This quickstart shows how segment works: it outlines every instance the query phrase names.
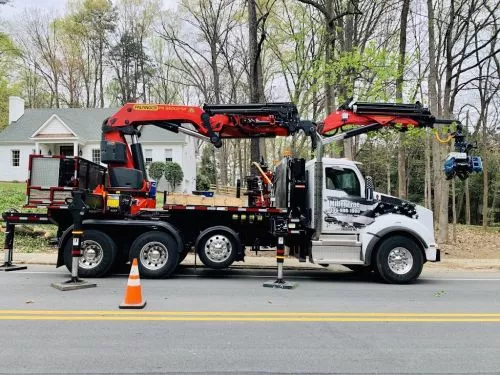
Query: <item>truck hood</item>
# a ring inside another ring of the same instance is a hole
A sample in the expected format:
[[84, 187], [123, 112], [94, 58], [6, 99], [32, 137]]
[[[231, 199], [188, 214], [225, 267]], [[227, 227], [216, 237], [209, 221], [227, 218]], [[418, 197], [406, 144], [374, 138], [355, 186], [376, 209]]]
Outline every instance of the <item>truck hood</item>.
[[374, 196], [376, 200], [382, 200], [386, 199], [395, 203], [400, 202], [401, 204], [405, 202], [409, 203], [415, 206], [416, 213], [417, 217], [416, 219], [429, 230], [430, 233], [434, 234], [433, 213], [432, 211], [422, 206], [400, 198], [378, 192], [374, 192]]

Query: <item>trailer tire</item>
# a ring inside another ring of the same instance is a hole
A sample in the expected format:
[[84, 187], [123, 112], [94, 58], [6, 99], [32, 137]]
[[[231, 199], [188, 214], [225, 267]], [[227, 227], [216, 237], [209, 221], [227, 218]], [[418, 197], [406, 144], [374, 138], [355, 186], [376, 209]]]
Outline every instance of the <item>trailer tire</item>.
[[204, 265], [213, 269], [223, 269], [228, 267], [235, 261], [238, 251], [242, 246], [237, 234], [234, 231], [227, 227], [221, 226], [217, 226], [206, 229], [199, 235], [195, 245], [195, 249]]
[[412, 239], [403, 235], [395, 235], [383, 239], [379, 245], [375, 256], [376, 264], [376, 272], [386, 283], [401, 284], [410, 283], [415, 281], [422, 271], [424, 260], [422, 251], [419, 245]]
[[167, 278], [173, 273], [177, 266], [179, 257], [178, 245], [173, 236], [164, 232], [156, 231], [150, 231], [140, 235], [132, 244], [130, 248], [130, 259], [138, 258], [139, 274], [146, 278]]
[[[82, 248], [82, 255], [79, 260], [78, 275], [85, 278], [93, 278], [102, 277], [107, 274], [114, 263], [117, 252], [117, 246], [110, 236], [103, 232], [96, 230], [85, 230], [83, 235]], [[64, 248], [64, 262], [70, 273], [72, 269], [72, 243], [71, 238], [66, 241]]]

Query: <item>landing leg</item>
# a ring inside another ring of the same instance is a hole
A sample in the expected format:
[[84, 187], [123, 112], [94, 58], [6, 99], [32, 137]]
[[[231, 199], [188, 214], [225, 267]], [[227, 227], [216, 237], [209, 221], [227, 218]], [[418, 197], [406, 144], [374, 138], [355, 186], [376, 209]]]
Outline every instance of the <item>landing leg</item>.
[[291, 289], [296, 288], [297, 284], [293, 282], [288, 282], [283, 279], [283, 274], [284, 252], [284, 238], [280, 236], [278, 239], [276, 254], [278, 275], [277, 279], [273, 281], [268, 281], [263, 284], [264, 287], [274, 288], [287, 289]]
[[5, 255], [4, 260], [4, 264], [0, 266], [0, 270], [9, 271], [22, 270], [27, 269], [27, 266], [19, 266], [12, 263], [13, 255], [13, 249], [14, 237], [15, 225], [13, 224], [7, 223], [6, 228], [4, 244], [4, 251]]

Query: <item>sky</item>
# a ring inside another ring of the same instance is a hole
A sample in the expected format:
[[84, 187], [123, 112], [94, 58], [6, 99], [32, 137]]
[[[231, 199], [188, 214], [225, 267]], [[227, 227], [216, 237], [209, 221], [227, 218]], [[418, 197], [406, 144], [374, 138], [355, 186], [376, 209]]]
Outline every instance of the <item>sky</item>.
[[[11, 0], [8, 4], [0, 7], [0, 17], [7, 20], [14, 18], [18, 14], [22, 12], [26, 8], [36, 8], [43, 9], [51, 11], [58, 11], [62, 12], [68, 0]], [[161, 0], [165, 8], [175, 9], [177, 6], [178, 0]], [[116, 3], [116, 0], [112, 1]]]

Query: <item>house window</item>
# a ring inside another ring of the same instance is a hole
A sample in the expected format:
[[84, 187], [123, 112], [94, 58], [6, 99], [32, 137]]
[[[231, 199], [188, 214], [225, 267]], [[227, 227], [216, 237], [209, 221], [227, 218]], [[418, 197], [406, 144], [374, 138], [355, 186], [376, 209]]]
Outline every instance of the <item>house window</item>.
[[92, 149], [92, 161], [95, 163], [100, 164], [101, 162], [101, 150], [99, 149]]
[[165, 162], [172, 162], [173, 160], [172, 153], [172, 149], [165, 149]]
[[144, 153], [145, 161], [146, 165], [150, 165], [148, 164], [152, 163], [153, 159], [152, 153], [152, 149], [145, 149]]
[[12, 166], [17, 167], [20, 165], [20, 150], [11, 150], [11, 158]]

